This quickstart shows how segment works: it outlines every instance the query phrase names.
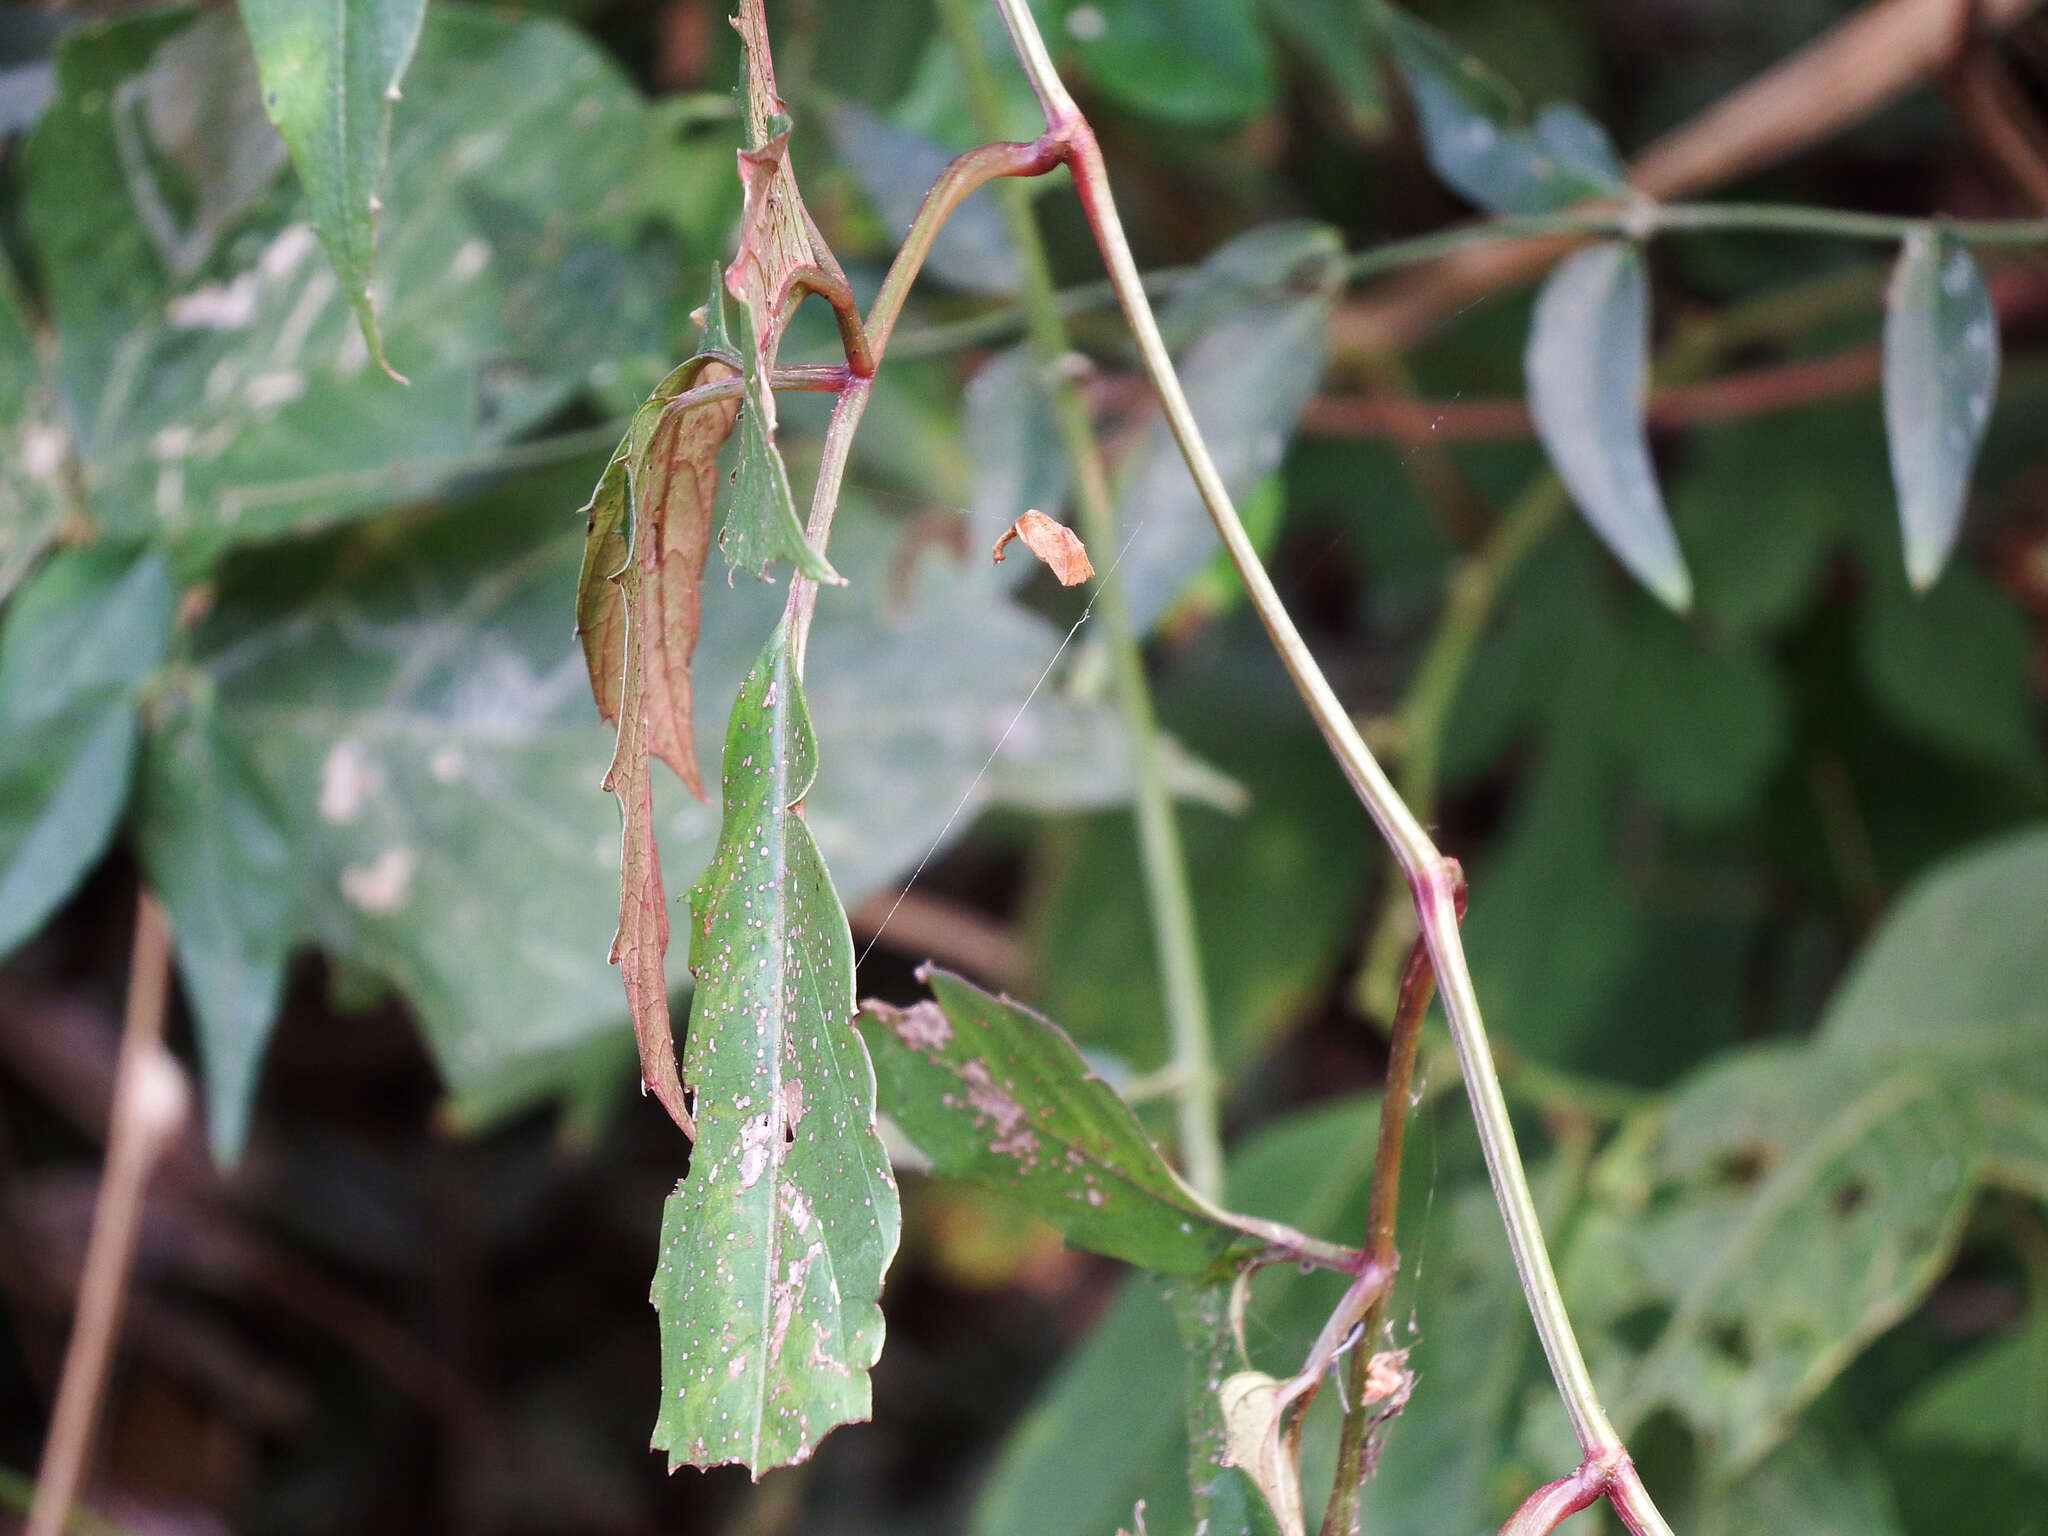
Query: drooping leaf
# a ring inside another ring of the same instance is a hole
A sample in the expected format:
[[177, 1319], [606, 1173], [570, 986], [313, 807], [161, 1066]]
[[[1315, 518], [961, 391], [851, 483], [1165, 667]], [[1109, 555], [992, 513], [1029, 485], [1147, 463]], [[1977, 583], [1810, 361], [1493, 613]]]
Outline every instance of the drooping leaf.
[[57, 385], [70, 404], [86, 509], [106, 535], [171, 543], [181, 570], [199, 570], [232, 545], [293, 534], [390, 505], [488, 467], [495, 450], [553, 414], [605, 368], [652, 380], [667, 327], [668, 269], [618, 237], [615, 207], [631, 193], [651, 126], [644, 102], [595, 46], [556, 22], [453, 6], [431, 9], [409, 77], [411, 97], [396, 126], [376, 260], [391, 301], [379, 312], [390, 334], [403, 337], [413, 388], [401, 391], [377, 374], [336, 275], [321, 258], [308, 204], [284, 173], [284, 150], [266, 122], [246, 43], [232, 16], [157, 9], [75, 32], [59, 53], [58, 93], [25, 150], [21, 217], [57, 337]]
[[1605, 242], [1569, 256], [1548, 276], [1539, 295], [1525, 354], [1529, 404], [1540, 439], [1587, 522], [1627, 568], [1667, 605], [1682, 611], [1691, 603], [1691, 582], [1665, 510], [1649, 454], [1643, 409], [1649, 335], [1647, 284], [1639, 251], [1625, 242]]
[[1938, 578], [1958, 535], [1972, 468], [1991, 413], [2000, 365], [1997, 319], [1978, 267], [1963, 243], [1937, 230], [1917, 230], [1906, 238], [1887, 296], [1883, 351], [1884, 412], [1908, 575], [1914, 587], [1924, 590]]
[[[1240, 501], [1280, 465], [1290, 436], [1321, 376], [1326, 327], [1336, 290], [1341, 246], [1334, 231], [1320, 225], [1288, 224], [1254, 229], [1214, 252], [1161, 318], [1167, 336], [1194, 335], [1179, 359], [1191, 406], [1227, 488]], [[1213, 526], [1163, 419], [1154, 420], [1119, 488], [1119, 526], [1124, 548], [1099, 552], [1105, 570], [1116, 560], [1134, 623], [1148, 629], [1221, 548]]]
[[[774, 562], [785, 559], [810, 579], [837, 582], [840, 578], [804, 536], [804, 526], [796, 510], [788, 472], [774, 436], [775, 422], [773, 395], [760, 368], [750, 362], [738, 429], [738, 456], [718, 544], [730, 568], [765, 579]], [[748, 330], [747, 354], [754, 355], [752, 332]], [[751, 326], [751, 317], [742, 313], [743, 329]]]
[[374, 361], [389, 372], [377, 326], [372, 275], [377, 216], [389, 154], [391, 122], [402, 79], [419, 38], [426, 0], [237, 0], [255, 55], [265, 110], [283, 138], [310, 203], [312, 218]]
[[1066, 32], [1092, 82], [1118, 104], [1149, 116], [1182, 123], [1225, 122], [1253, 115], [1271, 103], [1277, 83], [1271, 53], [1258, 24], [1256, 0], [1099, 0], [1067, 10]]
[[785, 624], [778, 627], [742, 686], [731, 716], [723, 764], [724, 812], [717, 853], [691, 892], [691, 968], [698, 980], [683, 1071], [696, 1096], [697, 1136], [690, 1170], [667, 1202], [652, 1298], [662, 1324], [662, 1396], [653, 1442], [676, 1465], [745, 1462], [755, 1473], [806, 1458], [830, 1428], [869, 1413], [869, 1372], [882, 1348], [881, 1283], [899, 1236], [898, 1196], [876, 1123], [875, 1074], [853, 1020], [854, 953], [845, 917], [802, 811], [817, 770], [817, 748]]
[[[972, 534], [975, 544], [991, 544], [1024, 508], [1060, 509], [1066, 500], [1069, 478], [1066, 456], [1060, 444], [1051, 395], [1029, 346], [1017, 346], [1001, 351], [976, 371], [966, 386], [961, 431], [973, 470], [973, 487], [967, 499], [972, 515]], [[1020, 584], [1028, 574], [1028, 565], [1003, 568], [1007, 586]]]
[[0, 257], [0, 601], [4, 601], [55, 537], [64, 509], [63, 479], [70, 438], [61, 424], [30, 321], [9, 262]]
[[1528, 123], [1518, 94], [1483, 63], [1436, 30], [1389, 4], [1382, 7], [1392, 54], [1409, 88], [1431, 166], [1442, 180], [1480, 207], [1496, 212], [1540, 212], [1585, 200], [1626, 194], [1625, 167], [1603, 129], [1573, 105], [1552, 102]]
[[1006, 546], [1014, 540], [1020, 542], [1049, 569], [1062, 586], [1071, 586], [1090, 579], [1095, 573], [1085, 548], [1074, 531], [1034, 508], [1026, 510], [997, 540], [991, 553], [994, 563], [1003, 563]]
[[[1989, 1179], [2037, 1192], [2048, 1187], [2048, 874], [2048, 834], [2036, 829], [1962, 856], [1905, 895], [1867, 945], [1810, 1044], [1773, 1043], [1718, 1062], [1680, 1086], [1642, 1163], [1623, 1153], [1606, 1180], [1607, 1197], [1566, 1264], [1566, 1288], [1602, 1346], [1595, 1373], [1624, 1383], [1614, 1396], [1624, 1425], [1668, 1404], [1701, 1435], [1714, 1477], [1737, 1477], [1783, 1441], [1794, 1417], [1869, 1341], [1916, 1305], [1945, 1267], [1977, 1190]], [[1648, 1346], [1630, 1347], [1627, 1318], [1662, 1318]]]
[[1213, 1269], [1232, 1249], [1246, 1246], [1244, 1236], [1190, 1191], [1168, 1167], [1124, 1101], [1088, 1068], [1073, 1044], [1052, 1022], [1003, 997], [992, 996], [948, 971], [929, 965], [919, 972], [934, 998], [901, 1009], [870, 999], [862, 1027], [875, 1057], [884, 1108], [939, 1173], [1003, 1190], [1065, 1234], [1070, 1242], [1162, 1273], [1197, 1275]]
[[105, 849], [127, 801], [136, 743], [138, 687], [163, 659], [170, 626], [172, 593], [164, 561], [158, 553], [96, 545], [51, 557], [13, 598], [0, 631], [0, 957], [12, 951], [58, 908]]
[[305, 927], [296, 910], [296, 853], [267, 791], [219, 718], [212, 688], [202, 682], [169, 699], [145, 746], [138, 816], [142, 859], [151, 885], [169, 910], [179, 972], [195, 1017], [205, 1091], [208, 1138], [216, 1159], [224, 1165], [238, 1157], [246, 1136], [251, 1105], [282, 992], [290, 948]]

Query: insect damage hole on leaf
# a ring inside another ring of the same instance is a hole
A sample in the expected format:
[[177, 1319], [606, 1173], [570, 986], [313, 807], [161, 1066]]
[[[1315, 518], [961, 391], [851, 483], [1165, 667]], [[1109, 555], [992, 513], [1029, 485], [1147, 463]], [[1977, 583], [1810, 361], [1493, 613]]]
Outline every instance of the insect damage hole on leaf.
[[1027, 511], [1013, 522], [997, 540], [991, 553], [995, 563], [1004, 562], [1006, 547], [1014, 540], [1018, 540], [1049, 569], [1063, 586], [1076, 585], [1092, 577], [1094, 569], [1081, 539], [1069, 528], [1034, 508]]

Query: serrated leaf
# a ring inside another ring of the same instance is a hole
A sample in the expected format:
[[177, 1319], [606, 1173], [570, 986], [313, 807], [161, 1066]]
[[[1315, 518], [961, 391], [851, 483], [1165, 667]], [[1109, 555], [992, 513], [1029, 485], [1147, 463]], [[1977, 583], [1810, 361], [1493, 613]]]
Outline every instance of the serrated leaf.
[[874, 1056], [886, 1111], [943, 1175], [969, 1179], [1008, 1194], [1064, 1233], [1071, 1243], [1166, 1274], [1206, 1274], [1246, 1239], [1182, 1183], [1158, 1153], [1130, 1109], [1085, 1063], [1069, 1038], [1051, 1022], [1005, 997], [990, 995], [953, 973], [929, 965], [919, 972], [934, 997], [902, 1009], [872, 999], [864, 1004], [863, 1030]]
[[[809, 542], [796, 509], [787, 469], [776, 441], [774, 401], [762, 366], [750, 361], [738, 427], [738, 456], [718, 543], [729, 567], [766, 580], [771, 565], [783, 559], [814, 581], [838, 582], [841, 578]], [[742, 314], [748, 357], [757, 357], [749, 315]]]
[[1530, 213], [1559, 208], [1591, 198], [1619, 196], [1627, 192], [1625, 169], [1604, 130], [1575, 106], [1552, 102], [1528, 124], [1518, 94], [1486, 65], [1439, 32], [1392, 6], [1383, 7], [1392, 53], [1410, 90], [1431, 167], [1443, 181], [1480, 207], [1496, 212]]
[[310, 203], [313, 219], [374, 361], [389, 373], [377, 324], [372, 283], [376, 220], [389, 152], [393, 108], [421, 30], [426, 0], [237, 0], [255, 55], [265, 110], [283, 138]]
[[377, 261], [392, 300], [380, 312], [388, 333], [404, 337], [411, 390], [395, 389], [371, 367], [368, 351], [263, 111], [247, 44], [231, 15], [155, 9], [75, 32], [59, 53], [58, 93], [25, 149], [21, 219], [56, 334], [56, 382], [68, 404], [87, 510], [105, 535], [170, 544], [181, 572], [201, 570], [233, 544], [277, 538], [368, 513], [488, 468], [494, 450], [559, 412], [602, 365], [635, 369], [667, 332], [668, 267], [617, 236], [616, 207], [640, 173], [649, 120], [644, 102], [594, 45], [556, 22], [437, 5], [429, 13], [409, 78], [412, 99], [396, 125]]
[[1618, 559], [1666, 604], [1683, 612], [1692, 600], [1690, 579], [1663, 504], [1649, 452], [1643, 406], [1649, 336], [1647, 283], [1639, 250], [1625, 242], [1605, 242], [1569, 256], [1552, 271], [1539, 293], [1525, 354], [1529, 404], [1539, 438], [1587, 522]]
[[297, 867], [294, 848], [264, 786], [219, 719], [211, 687], [203, 684], [174, 699], [149, 736], [144, 756], [137, 821], [141, 855], [150, 883], [169, 911], [179, 972], [195, 1018], [204, 1081], [208, 1140], [218, 1163], [231, 1164], [242, 1150], [263, 1059], [281, 997], [290, 950], [304, 926], [296, 910]]
[[163, 659], [170, 628], [172, 595], [162, 555], [97, 545], [49, 558], [9, 604], [0, 637], [0, 957], [14, 950], [58, 908], [105, 849], [126, 804], [138, 731], [136, 711], [140, 684]]
[[6, 599], [55, 537], [65, 508], [62, 479], [70, 450], [31, 324], [9, 261], [0, 255], [0, 602]]
[[[1700, 1433], [1714, 1477], [1738, 1477], [1786, 1437], [1793, 1418], [1866, 1344], [1918, 1303], [1945, 1268], [1978, 1189], [1990, 1179], [2037, 1193], [2048, 1185], [2048, 836], [2038, 828], [1954, 860], [1906, 894], [1867, 944], [1810, 1044], [1772, 1043], [1720, 1061], [1679, 1086], [1644, 1164], [1617, 1163], [1606, 1200], [1566, 1263], [1566, 1289], [1609, 1355], [1595, 1374], [1622, 1379], [1620, 1418], [1635, 1423], [1659, 1405], [1673, 1406]], [[1665, 1317], [1647, 1348], [1627, 1348], [1625, 1317]]]
[[677, 1466], [743, 1462], [755, 1472], [806, 1459], [829, 1429], [869, 1414], [871, 1369], [882, 1348], [881, 1283], [899, 1236], [898, 1196], [875, 1121], [875, 1074], [853, 1019], [854, 960], [848, 924], [802, 811], [817, 770], [817, 748], [784, 621], [742, 685], [730, 721], [723, 764], [723, 817], [717, 853], [691, 892], [691, 968], [698, 981], [683, 1072], [696, 1096], [697, 1134], [690, 1171], [667, 1201], [652, 1299], [662, 1323], [662, 1395], [653, 1441]]
[[1887, 294], [1883, 349], [1884, 414], [1909, 579], [1923, 591], [1937, 579], [1957, 539], [1974, 461], [1991, 414], [1999, 372], [1999, 342], [1996, 315], [1978, 267], [1964, 244], [1944, 232], [1922, 229], [1907, 236]]

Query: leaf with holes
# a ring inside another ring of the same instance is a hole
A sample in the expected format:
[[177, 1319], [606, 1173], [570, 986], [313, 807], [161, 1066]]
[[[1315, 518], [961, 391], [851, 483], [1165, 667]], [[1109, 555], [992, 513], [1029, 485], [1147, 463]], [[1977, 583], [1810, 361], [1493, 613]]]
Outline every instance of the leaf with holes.
[[886, 1111], [940, 1172], [1005, 1192], [1064, 1233], [1071, 1243], [1164, 1273], [1196, 1275], [1208, 1272], [1246, 1242], [1245, 1236], [1184, 1185], [1162, 1159], [1127, 1104], [1088, 1068], [1069, 1038], [1047, 1019], [935, 966], [920, 971], [934, 997], [904, 1010], [870, 999], [863, 1028], [875, 1056]]
[[[1566, 1263], [1566, 1287], [1606, 1354], [1595, 1374], [1620, 1383], [1617, 1408], [1625, 1426], [1668, 1404], [1699, 1430], [1717, 1477], [1751, 1468], [1787, 1435], [1794, 1417], [1864, 1346], [1915, 1306], [1946, 1267], [1978, 1189], [1990, 1181], [2037, 1194], [2048, 1190], [2048, 854], [2048, 830], [2035, 829], [1955, 860], [1902, 897], [1837, 993], [1813, 1042], [1767, 1044], [1708, 1067], [1679, 1088], [1640, 1161], [1623, 1144], [1603, 1181], [1606, 1193]], [[1660, 1319], [1651, 1342], [1638, 1350], [1625, 1342], [1645, 1317]]]
[[374, 360], [389, 373], [377, 327], [372, 281], [376, 218], [388, 157], [393, 108], [422, 27], [426, 0], [239, 0], [240, 12], [254, 50], [265, 109], [284, 140], [311, 205], [312, 217]]
[[1916, 588], [1925, 589], [1939, 576], [1958, 535], [1973, 464], [1991, 414], [1999, 370], [1999, 341], [1996, 315], [1976, 263], [1961, 242], [1936, 230], [1918, 230], [1906, 238], [1887, 296], [1883, 346], [1884, 414], [1909, 578]]
[[870, 1412], [869, 1375], [882, 1346], [881, 1283], [899, 1237], [898, 1195], [875, 1123], [876, 1075], [853, 1019], [854, 959], [847, 921], [802, 811], [817, 769], [817, 749], [785, 621], [775, 632], [742, 685], [730, 718], [723, 762], [723, 822], [712, 864], [691, 890], [691, 968], [698, 981], [683, 1072], [696, 1095], [697, 1136], [689, 1171], [667, 1201], [652, 1299], [662, 1321], [662, 1395], [653, 1442], [675, 1465], [743, 1462], [755, 1472], [806, 1459], [830, 1428]]
[[1539, 295], [1524, 357], [1529, 403], [1540, 440], [1589, 525], [1622, 563], [1668, 606], [1683, 611], [1691, 601], [1691, 582], [1664, 507], [1649, 453], [1642, 406], [1649, 337], [1647, 284], [1640, 251], [1625, 242], [1605, 242], [1568, 257], [1548, 277]]

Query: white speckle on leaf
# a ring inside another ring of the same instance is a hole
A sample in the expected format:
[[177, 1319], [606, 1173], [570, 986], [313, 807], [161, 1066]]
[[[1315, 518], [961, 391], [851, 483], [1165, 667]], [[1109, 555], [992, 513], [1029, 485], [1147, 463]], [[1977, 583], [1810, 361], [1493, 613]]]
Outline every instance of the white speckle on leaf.
[[1107, 19], [1100, 8], [1091, 4], [1075, 6], [1067, 15], [1065, 22], [1066, 29], [1071, 37], [1080, 42], [1098, 41], [1107, 31]]
[[322, 819], [337, 825], [348, 824], [357, 818], [366, 802], [384, 788], [384, 776], [381, 766], [371, 759], [359, 740], [347, 738], [334, 745], [323, 762], [321, 788], [318, 805]]
[[43, 424], [31, 424], [22, 433], [21, 466], [32, 477], [46, 480], [55, 477], [62, 463], [69, 440], [61, 428]]
[[742, 1190], [751, 1188], [766, 1170], [770, 1160], [770, 1142], [772, 1137], [771, 1114], [766, 1110], [743, 1121], [740, 1132], [741, 1151], [739, 1173], [739, 1185]]
[[374, 914], [387, 914], [403, 906], [408, 897], [410, 884], [417, 865], [417, 854], [410, 847], [394, 846], [386, 849], [369, 865], [354, 865], [343, 868], [339, 884], [344, 898], [363, 911]]
[[904, 1044], [918, 1050], [934, 1050], [944, 1047], [952, 1038], [952, 1029], [942, 1009], [934, 1002], [925, 999], [898, 1013], [890, 1021], [892, 1027]]

